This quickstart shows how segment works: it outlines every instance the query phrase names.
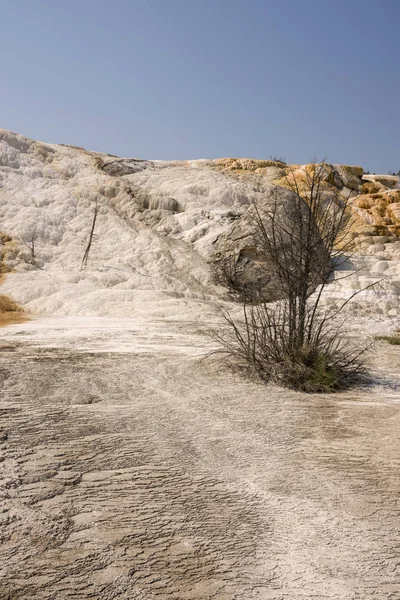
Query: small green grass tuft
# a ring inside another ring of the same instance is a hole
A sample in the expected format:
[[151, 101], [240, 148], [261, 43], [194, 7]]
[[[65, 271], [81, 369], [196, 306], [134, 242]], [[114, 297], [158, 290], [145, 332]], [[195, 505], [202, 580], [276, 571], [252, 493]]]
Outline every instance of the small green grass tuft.
[[298, 352], [296, 356], [292, 356], [287, 360], [283, 370], [283, 379], [290, 388], [309, 393], [327, 393], [337, 391], [345, 388], [347, 379], [345, 371], [340, 369], [340, 365], [335, 365], [333, 358], [317, 348], [312, 349], [308, 348], [304, 348]]
[[393, 345], [400, 345], [400, 334], [396, 334], [388, 336], [375, 336], [374, 340], [375, 339], [381, 341], [385, 341], [390, 344]]

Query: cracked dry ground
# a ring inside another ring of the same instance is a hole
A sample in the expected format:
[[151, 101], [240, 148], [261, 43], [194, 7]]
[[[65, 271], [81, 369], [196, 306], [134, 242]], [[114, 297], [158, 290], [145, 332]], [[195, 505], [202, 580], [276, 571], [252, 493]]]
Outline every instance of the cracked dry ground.
[[215, 367], [214, 363], [163, 351], [146, 354], [83, 353], [10, 344], [1, 347], [1, 467], [2, 474], [0, 600], [120, 599], [199, 600], [268, 599], [279, 600], [400, 599], [399, 422], [400, 403], [382, 391], [311, 397], [244, 381]]

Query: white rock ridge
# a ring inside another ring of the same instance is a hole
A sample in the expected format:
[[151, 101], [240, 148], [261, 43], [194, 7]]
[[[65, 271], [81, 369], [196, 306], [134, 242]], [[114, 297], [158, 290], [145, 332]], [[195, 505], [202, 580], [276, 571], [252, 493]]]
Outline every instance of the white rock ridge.
[[[127, 160], [60, 145], [42, 144], [4, 130], [0, 130], [0, 213], [1, 231], [7, 236], [3, 248], [3, 265], [12, 271], [2, 289], [32, 312], [55, 314], [137, 314], [136, 297], [143, 298], [143, 292], [153, 300], [165, 293], [172, 296], [208, 299], [215, 293], [207, 256], [215, 238], [231, 224], [232, 215], [240, 215], [257, 194], [250, 186], [231, 180], [219, 173], [202, 167], [202, 162], [180, 163]], [[93, 244], [86, 269], [81, 271], [80, 266], [89, 235], [96, 201], [100, 206]]]
[[[9, 271], [1, 290], [34, 314], [135, 316], [152, 310], [154, 315], [166, 318], [171, 310], [190, 299], [209, 301], [221, 296], [222, 289], [214, 284], [211, 260], [216, 241], [230, 230], [233, 224], [245, 214], [252, 201], [260, 200], [280, 173], [279, 165], [274, 164], [262, 169], [262, 174], [240, 179], [219, 168], [219, 161], [156, 161], [122, 158], [69, 146], [45, 144], [5, 130], [0, 130], [0, 226], [2, 249], [2, 271]], [[81, 271], [81, 264], [89, 236], [96, 204], [100, 207], [87, 267]], [[169, 302], [169, 298], [181, 298], [180, 302]]]

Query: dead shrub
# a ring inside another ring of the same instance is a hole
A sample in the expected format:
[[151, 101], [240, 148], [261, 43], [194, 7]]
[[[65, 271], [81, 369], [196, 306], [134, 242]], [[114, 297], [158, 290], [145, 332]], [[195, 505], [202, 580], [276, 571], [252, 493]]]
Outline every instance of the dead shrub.
[[[329, 309], [323, 309], [321, 299], [326, 286], [332, 279], [333, 268], [346, 261], [349, 253], [354, 247], [353, 238], [349, 235], [352, 222], [348, 202], [336, 203], [323, 201], [324, 179], [326, 172], [325, 162], [308, 165], [297, 181], [298, 173], [292, 170], [286, 184], [295, 194], [293, 202], [281, 207], [278, 194], [274, 204], [262, 210], [253, 204], [254, 214], [253, 221], [257, 252], [265, 257], [264, 263], [274, 274], [274, 283], [280, 301], [271, 305], [263, 294], [263, 287], [255, 284], [249, 293], [242, 295], [242, 319], [237, 319], [227, 312], [222, 310], [225, 328], [210, 335], [220, 344], [220, 351], [238, 366], [245, 367], [265, 383], [271, 381], [280, 385], [307, 392], [327, 392], [340, 390], [361, 381], [365, 374], [362, 356], [366, 348], [353, 347], [341, 334], [341, 327], [337, 325], [338, 317], [347, 303], [358, 291], [345, 301], [334, 305]], [[228, 274], [234, 287], [237, 281], [237, 274], [232, 264]]]

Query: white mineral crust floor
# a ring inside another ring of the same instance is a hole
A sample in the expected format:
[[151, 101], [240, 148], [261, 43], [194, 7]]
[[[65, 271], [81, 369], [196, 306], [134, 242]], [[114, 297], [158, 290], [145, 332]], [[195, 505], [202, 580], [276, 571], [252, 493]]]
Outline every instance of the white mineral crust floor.
[[[212, 346], [199, 318], [208, 308], [200, 303], [184, 314], [166, 321], [158, 318], [47, 317], [4, 328], [0, 331], [1, 421], [0, 599], [7, 600], [102, 599], [143, 600], [270, 599], [367, 600], [400, 598], [399, 548], [400, 414], [399, 347], [378, 343], [371, 360], [375, 381], [371, 389], [338, 394], [310, 396], [242, 380], [213, 359], [200, 359]], [[354, 324], [361, 332], [368, 320]], [[382, 331], [389, 324], [383, 319], [380, 325]]]

